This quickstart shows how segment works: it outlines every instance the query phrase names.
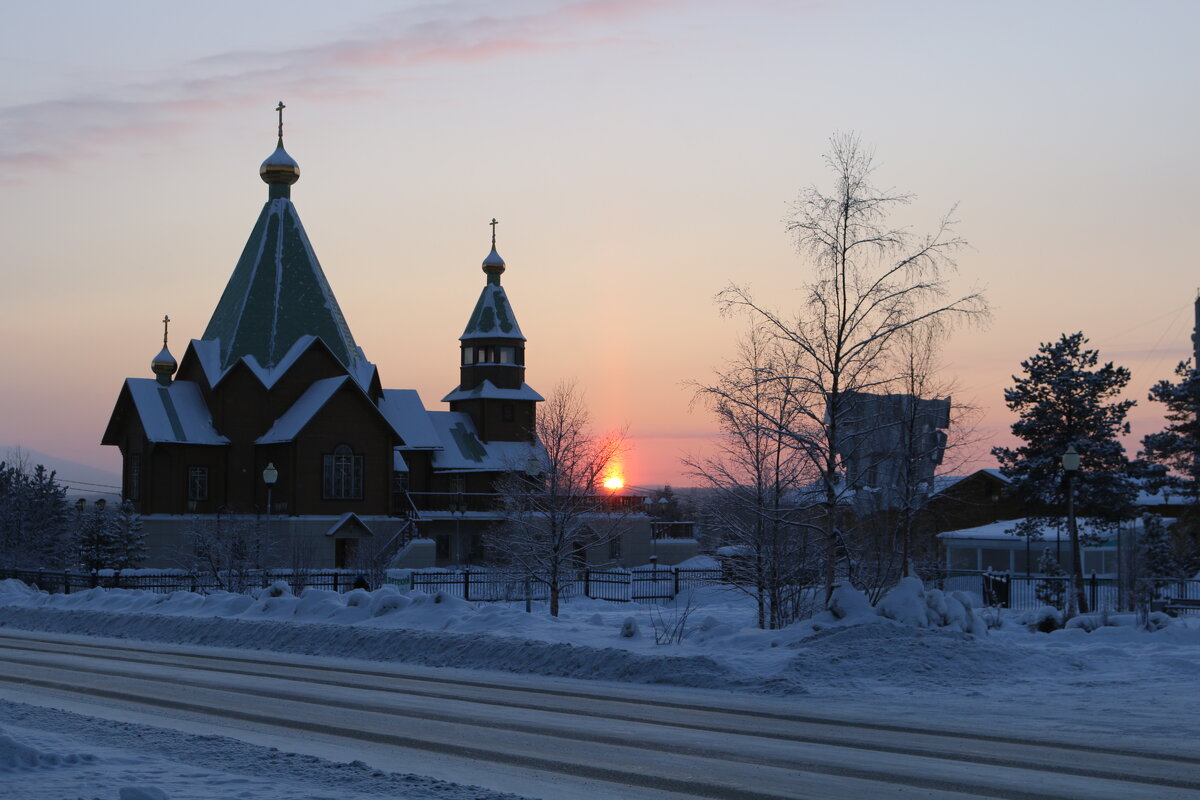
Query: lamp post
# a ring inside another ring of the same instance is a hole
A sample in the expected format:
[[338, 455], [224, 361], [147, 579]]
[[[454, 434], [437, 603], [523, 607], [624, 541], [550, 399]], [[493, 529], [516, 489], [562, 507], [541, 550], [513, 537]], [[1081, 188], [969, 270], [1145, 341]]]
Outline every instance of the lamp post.
[[[265, 537], [269, 547], [270, 539], [270, 519], [272, 507], [272, 490], [278, 478], [278, 470], [274, 467], [273, 462], [269, 462], [267, 466], [263, 471], [262, 477], [267, 489], [266, 504], [266, 514]], [[263, 579], [265, 583], [266, 578], [264, 573]]]
[[1074, 500], [1076, 475], [1080, 466], [1080, 456], [1071, 443], [1063, 454], [1061, 460], [1067, 482], [1068, 530], [1071, 542], [1072, 553], [1071, 590], [1067, 606], [1068, 616], [1074, 616], [1076, 611], [1087, 613], [1086, 602], [1083, 594], [1081, 553], [1076, 520]]

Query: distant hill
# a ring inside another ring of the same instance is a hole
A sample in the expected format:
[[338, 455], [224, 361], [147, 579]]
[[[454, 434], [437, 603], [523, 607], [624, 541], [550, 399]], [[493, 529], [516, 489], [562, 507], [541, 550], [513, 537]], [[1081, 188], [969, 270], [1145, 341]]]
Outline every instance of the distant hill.
[[120, 497], [121, 476], [117, 473], [61, 458], [24, 447], [8, 446], [0, 445], [0, 461], [12, 462], [18, 451], [27, 462], [30, 469], [40, 464], [55, 472], [57, 481], [66, 486], [68, 496], [73, 499], [80, 497], [90, 500], [102, 498], [112, 501]]

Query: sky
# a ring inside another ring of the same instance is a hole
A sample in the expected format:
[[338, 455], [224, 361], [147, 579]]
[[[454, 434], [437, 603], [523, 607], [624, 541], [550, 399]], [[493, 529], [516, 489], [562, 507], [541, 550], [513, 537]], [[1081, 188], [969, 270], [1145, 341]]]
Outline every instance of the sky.
[[970, 247], [959, 254], [955, 288], [983, 287], [993, 309], [990, 325], [958, 331], [943, 352], [943, 376], [956, 385], [955, 402], [977, 406], [980, 446], [1011, 443], [1002, 390], [1040, 343], [1082, 329], [1102, 356], [1132, 369], [1134, 440], [1161, 425], [1161, 409], [1145, 401], [1146, 390], [1187, 356], [1199, 275], [1192, 244], [1200, 168], [1189, 144], [1200, 139], [1200, 72], [1192, 38], [1200, 7], [1187, 2], [784, 2], [780, 0], [517, 0], [513, 2], [164, 4], [147, 2], [14, 4], [0, 34], [0, 209], [4, 312], [0, 317], [0, 441], [118, 472], [119, 453], [98, 443], [125, 376], [147, 376], [169, 313], [174, 353], [202, 334], [267, 194], [256, 168], [274, 147], [276, 102], [285, 101], [285, 140], [303, 175], [291, 195], [353, 333], [389, 388], [416, 388], [431, 409], [457, 384], [457, 341], [485, 278], [480, 269], [495, 216], [508, 294], [527, 339], [527, 381], [544, 394], [571, 378], [585, 392], [598, 430], [627, 427], [626, 481], [634, 484], [691, 483], [679, 459], [710, 447], [716, 424], [693, 400], [689, 382], [707, 380], [730, 357], [745, 320], [722, 317], [712, 298], [731, 281], [747, 286], [776, 309], [798, 311], [810, 272], [784, 229], [791, 203], [806, 185], [831, 186], [822, 158], [832, 134], [851, 130], [876, 152], [878, 184], [916, 195], [893, 219], [924, 232], [951, 208]]

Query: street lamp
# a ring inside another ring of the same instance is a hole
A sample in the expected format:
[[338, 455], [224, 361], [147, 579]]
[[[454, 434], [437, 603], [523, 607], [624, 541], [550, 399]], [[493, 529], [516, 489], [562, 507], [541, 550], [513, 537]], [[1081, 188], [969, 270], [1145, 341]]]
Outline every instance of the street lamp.
[[1068, 607], [1068, 616], [1073, 616], [1076, 609], [1083, 610], [1081, 577], [1082, 571], [1081, 558], [1074, 501], [1076, 475], [1080, 466], [1080, 456], [1071, 443], [1063, 454], [1061, 460], [1067, 481], [1068, 528], [1071, 541], [1073, 562], [1071, 576], [1071, 595]]
[[267, 542], [270, 542], [270, 520], [272, 505], [272, 493], [273, 487], [278, 479], [278, 471], [271, 461], [263, 471], [262, 476], [264, 482], [266, 486], [267, 492], [265, 538]]

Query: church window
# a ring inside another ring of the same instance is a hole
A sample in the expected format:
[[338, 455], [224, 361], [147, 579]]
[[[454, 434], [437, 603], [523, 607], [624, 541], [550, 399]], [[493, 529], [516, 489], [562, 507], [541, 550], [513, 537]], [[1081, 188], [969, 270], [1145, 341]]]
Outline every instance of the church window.
[[504, 364], [511, 364], [515, 363], [515, 348], [510, 346], [502, 346], [498, 348], [499, 354], [499, 363]]
[[334, 500], [362, 499], [363, 456], [355, 454], [349, 446], [343, 444], [334, 449], [334, 453], [323, 455], [323, 499]]
[[466, 347], [462, 349], [462, 365], [470, 365], [474, 363], [474, 354], [475, 348], [471, 347]]
[[128, 482], [126, 487], [127, 493], [127, 499], [134, 501], [140, 500], [140, 481], [141, 461], [140, 454], [130, 454], [129, 459]]
[[209, 471], [207, 466], [190, 466], [188, 469], [188, 500], [196, 502], [208, 501], [209, 497]]
[[512, 422], [514, 419], [514, 407], [512, 403], [503, 403], [501, 407], [502, 417], [503, 421], [508, 422]]

